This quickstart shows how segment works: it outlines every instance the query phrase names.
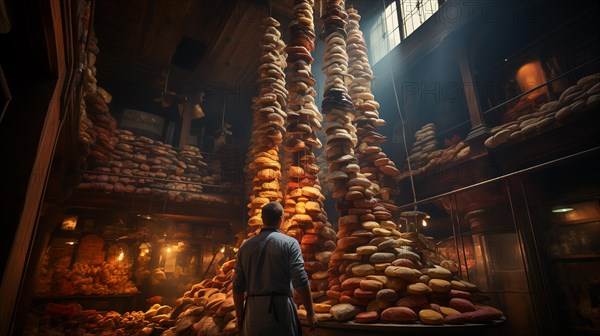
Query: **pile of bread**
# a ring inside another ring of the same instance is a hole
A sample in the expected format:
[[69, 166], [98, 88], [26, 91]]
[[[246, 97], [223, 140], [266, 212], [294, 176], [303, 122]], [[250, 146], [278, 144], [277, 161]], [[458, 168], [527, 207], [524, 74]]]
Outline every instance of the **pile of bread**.
[[410, 159], [410, 170], [406, 170], [398, 176], [398, 179], [408, 178], [411, 174], [416, 175], [447, 163], [460, 160], [466, 158], [471, 152], [471, 147], [455, 135], [452, 140], [445, 140], [446, 148], [438, 149], [438, 142], [435, 133], [436, 127], [434, 123], [430, 123], [425, 125], [415, 133], [415, 142], [411, 151], [411, 155], [407, 159], [407, 168]]
[[170, 317], [173, 310], [170, 306], [166, 305], [161, 305], [157, 303], [149, 308], [144, 314], [144, 319], [150, 323], [147, 327], [153, 328], [160, 327], [165, 328], [169, 328], [174, 326], [174, 320]]
[[290, 33], [290, 40], [286, 48], [289, 71], [287, 75], [287, 87], [290, 94], [287, 110], [286, 136], [284, 161], [285, 173], [285, 198], [284, 202], [285, 222], [282, 229], [287, 234], [299, 240], [308, 275], [311, 279], [311, 291], [314, 298], [325, 297], [328, 259], [335, 246], [336, 237], [332, 225], [328, 221], [323, 205], [324, 197], [318, 175], [319, 169], [315, 151], [323, 146], [316, 133], [320, 130], [323, 117], [315, 103], [316, 89], [311, 65], [313, 61], [311, 54], [314, 48], [315, 34], [313, 11], [314, 1], [299, 0], [294, 3], [293, 18], [289, 25]]
[[[340, 239], [336, 253], [343, 252], [342, 261], [337, 270], [341, 273], [338, 282], [332, 282], [326, 295], [331, 299], [314, 304], [318, 320], [352, 321], [356, 323], [404, 323], [443, 324], [484, 323], [504, 317], [500, 310], [485, 304], [485, 296], [479, 295], [477, 286], [458, 277], [458, 266], [452, 261], [437, 253], [433, 242], [419, 233], [399, 233], [393, 229], [391, 236], [362, 234]], [[357, 222], [357, 218], [345, 216], [340, 219], [341, 225], [345, 227]], [[299, 313], [301, 318], [305, 318], [306, 311], [300, 308]]]
[[83, 310], [80, 305], [72, 304], [67, 305], [48, 303], [39, 318], [39, 323], [36, 325], [29, 323], [24, 335], [44, 335], [53, 336], [76, 335], [111, 335], [138, 336], [151, 335], [154, 331], [155, 324], [145, 318], [144, 312], [140, 311], [127, 312], [122, 314], [115, 311], [101, 312], [94, 310]]
[[51, 265], [45, 265], [45, 273], [40, 280], [46, 285], [41, 287], [36, 287], [36, 295], [110, 295], [133, 294], [138, 292], [136, 285], [130, 280], [131, 267], [131, 263], [125, 262], [112, 263], [104, 262], [99, 265], [90, 265], [78, 263], [73, 264], [70, 268], [62, 267], [54, 267]]
[[258, 69], [259, 96], [253, 99], [253, 110], [252, 133], [247, 167], [245, 172], [251, 182], [249, 193], [248, 215], [249, 219], [248, 223], [250, 235], [255, 234], [262, 226], [261, 212], [262, 206], [270, 201], [283, 201], [280, 184], [282, 175], [279, 153], [280, 145], [283, 141], [284, 126], [287, 115], [283, 110], [286, 106], [288, 94], [285, 84], [285, 76], [284, 69], [286, 65], [284, 51], [285, 44], [281, 39], [281, 33], [278, 28], [280, 25], [278, 21], [268, 16], [263, 22], [265, 30], [260, 43], [262, 51], [260, 60], [261, 64]]
[[563, 91], [557, 100], [551, 101], [540, 106], [538, 111], [520, 116], [517, 120], [514, 120], [498, 126], [491, 130], [492, 134], [485, 142], [486, 147], [492, 149], [503, 145], [503, 144], [516, 142], [549, 130], [572, 121], [583, 115], [592, 112], [592, 108], [600, 103], [600, 73], [595, 73], [586, 76], [578, 80], [576, 84], [571, 86]]
[[232, 202], [229, 198], [203, 194], [202, 184], [215, 184], [220, 182], [221, 176], [217, 173], [210, 173], [199, 149], [194, 146], [184, 146], [179, 149], [175, 149], [169, 144], [143, 136], [137, 136], [127, 130], [115, 129], [114, 133], [116, 141], [112, 150], [107, 151], [106, 158], [102, 163], [94, 161], [90, 163], [91, 172], [82, 174], [82, 182], [79, 186], [80, 189], [90, 189], [123, 193], [130, 193], [147, 194], [153, 192], [157, 194], [166, 194], [170, 201], [179, 202], [196, 201], [200, 200], [223, 203]]
[[211, 279], [206, 279], [194, 285], [179, 298], [171, 310], [160, 311], [162, 306], [154, 304], [146, 313], [150, 320], [158, 320], [158, 325], [167, 328], [161, 335], [165, 336], [184, 335], [188, 333], [196, 335], [236, 335], [236, 318], [233, 301], [232, 282], [234, 272], [235, 260], [231, 260], [224, 263], [216, 276]]
[[410, 160], [411, 169], [417, 169], [426, 165], [430, 160], [430, 154], [438, 149], [439, 143], [436, 137], [436, 126], [432, 123], [428, 123], [419, 130], [414, 133], [415, 141], [411, 150], [410, 154], [407, 158], [407, 164]]
[[86, 51], [87, 58], [84, 70], [84, 94], [79, 113], [79, 140], [84, 144], [83, 149], [88, 161], [87, 165], [94, 173], [84, 173], [79, 188], [124, 193], [148, 194], [154, 192], [167, 195], [168, 199], [175, 202], [202, 201], [224, 203], [237, 202], [237, 200], [227, 197], [203, 194], [202, 184], [221, 184], [220, 172], [209, 173], [199, 149], [194, 146], [185, 146], [178, 151], [170, 145], [142, 136], [136, 136], [130, 131], [117, 129], [117, 120], [112, 116], [109, 106], [113, 98], [107, 91], [97, 85], [95, 64], [98, 51], [96, 36], [90, 36], [90, 42]]

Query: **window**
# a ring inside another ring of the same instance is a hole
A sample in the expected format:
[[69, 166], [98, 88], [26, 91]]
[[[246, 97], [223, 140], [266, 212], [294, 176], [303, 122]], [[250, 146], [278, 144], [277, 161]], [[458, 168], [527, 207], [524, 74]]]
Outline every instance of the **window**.
[[[387, 6], [381, 15], [380, 19], [375, 22], [370, 31], [371, 56], [373, 64], [377, 62], [409, 35], [438, 10], [440, 3], [445, 2], [438, 0], [401, 0], [394, 1]], [[400, 29], [399, 18], [401, 18], [402, 26], [402, 35]], [[400, 6], [399, 10], [397, 6], [398, 2]]]
[[405, 38], [408, 36], [437, 11], [439, 7], [439, 0], [400, 0], [401, 6], [401, 11], [403, 26], [403, 37]]
[[370, 34], [372, 58], [373, 63], [375, 63], [381, 59], [388, 52], [401, 42], [400, 33], [398, 20], [398, 16], [396, 3], [395, 1], [386, 7], [379, 20], [375, 23], [371, 29]]

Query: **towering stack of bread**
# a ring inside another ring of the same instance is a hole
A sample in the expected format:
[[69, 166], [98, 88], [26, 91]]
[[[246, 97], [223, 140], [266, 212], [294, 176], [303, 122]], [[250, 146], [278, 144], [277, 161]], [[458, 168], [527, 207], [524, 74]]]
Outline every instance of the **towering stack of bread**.
[[97, 165], [106, 164], [114, 158], [111, 154], [118, 140], [114, 133], [117, 125], [116, 119], [112, 115], [108, 104], [112, 101], [112, 96], [98, 86], [95, 93], [86, 93], [84, 97], [86, 108], [87, 117], [92, 121], [93, 126], [86, 130], [89, 135], [96, 139], [90, 146], [90, 153], [89, 158], [92, 164]]
[[98, 87], [97, 84], [97, 69], [95, 65], [96, 63], [97, 55], [100, 50], [98, 46], [98, 39], [95, 35], [94, 29], [89, 30], [89, 40], [86, 47], [85, 54], [85, 59], [82, 61], [85, 63], [83, 71], [83, 88], [85, 93], [91, 94], [96, 93]]
[[[355, 152], [347, 151], [331, 152], [330, 145], [336, 142], [328, 142], [325, 153], [330, 163], [329, 179], [334, 183], [334, 196], [339, 199], [337, 206], [340, 213], [338, 224], [338, 242], [329, 264], [329, 273], [338, 276], [331, 280], [327, 294], [332, 304], [330, 314], [336, 320], [344, 321], [352, 319], [360, 323], [380, 321], [392, 323], [403, 323], [419, 321], [426, 324], [452, 323], [453, 319], [444, 320], [444, 314], [460, 314], [474, 308], [469, 291], [474, 290], [474, 286], [455, 277], [458, 269], [454, 263], [437, 254], [431, 241], [416, 233], [400, 233], [392, 219], [392, 211], [397, 209], [390, 198], [391, 186], [383, 187], [387, 177], [398, 175], [398, 171], [379, 146], [385, 139], [375, 128], [384, 124], [377, 111], [379, 106], [370, 91], [372, 77], [363, 38], [358, 25], [360, 17], [355, 10], [350, 8], [347, 43], [346, 47], [349, 54], [350, 88], [356, 115], [353, 119], [357, 137]], [[337, 157], [348, 154], [351, 163], [357, 159], [359, 168], [357, 172], [339, 168]], [[328, 109], [324, 108], [328, 138], [336, 133], [330, 133], [331, 128], [340, 129], [344, 124], [329, 118]], [[476, 314], [489, 319], [502, 314], [497, 311], [486, 307]], [[465, 315], [457, 315], [456, 319], [465, 321]], [[327, 73], [328, 63], [323, 67], [328, 76], [337, 72]], [[342, 3], [339, 1], [330, 1], [328, 5]], [[325, 33], [329, 23], [325, 17]], [[326, 8], [326, 14], [332, 11]], [[337, 123], [329, 127], [330, 123]]]
[[[325, 151], [325, 155], [329, 163], [329, 170], [327, 181], [333, 183], [333, 197], [338, 199], [337, 207], [339, 211], [338, 230], [338, 244], [330, 260], [329, 271], [332, 276], [327, 294], [334, 304], [330, 311], [334, 318], [339, 320], [341, 315], [349, 318], [358, 312], [358, 303], [353, 292], [342, 292], [342, 284], [349, 279], [360, 277], [362, 273], [374, 271], [374, 265], [359, 262], [362, 258], [355, 252], [358, 247], [369, 242], [374, 237], [369, 223], [377, 224], [372, 209], [375, 203], [373, 197], [372, 183], [361, 170], [355, 150], [358, 144], [357, 130], [353, 122], [358, 115], [346, 85], [352, 83], [353, 76], [348, 73], [347, 33], [346, 28], [348, 16], [343, 1], [328, 1], [323, 16], [324, 25], [321, 37], [327, 44], [323, 69], [327, 77], [324, 95], [323, 110], [326, 114], [325, 132], [327, 141]], [[349, 49], [356, 55], [355, 49]], [[350, 269], [354, 267], [354, 274]]]
[[98, 163], [105, 163], [111, 160], [110, 152], [114, 149], [114, 145], [118, 141], [114, 135], [114, 131], [117, 123], [110, 113], [108, 104], [110, 104], [112, 97], [107, 91], [97, 85], [96, 72], [96, 56], [99, 51], [98, 44], [98, 40], [91, 30], [88, 44], [86, 50], [85, 64], [83, 70], [83, 94], [84, 98], [80, 106], [79, 121], [79, 139], [83, 144], [91, 146], [85, 150], [93, 164]]
[[282, 229], [287, 234], [299, 240], [305, 263], [305, 268], [311, 280], [311, 293], [316, 302], [326, 299], [327, 277], [327, 265], [331, 252], [335, 247], [336, 236], [332, 226], [328, 221], [323, 205], [324, 197], [321, 191], [320, 181], [318, 177], [319, 169], [314, 151], [322, 146], [315, 132], [321, 129], [322, 116], [315, 103], [315, 82], [311, 67], [313, 60], [311, 53], [314, 49], [315, 38], [313, 12], [314, 0], [296, 0], [294, 4], [293, 13], [294, 17], [290, 23], [290, 40], [286, 48], [288, 69], [287, 80], [287, 88], [289, 92], [289, 102], [287, 108], [287, 116], [284, 164], [286, 181], [284, 209], [285, 213], [285, 221]]
[[253, 99], [252, 143], [249, 152], [249, 163], [246, 170], [247, 178], [252, 181], [249, 199], [248, 210], [249, 221], [248, 222], [250, 235], [256, 234], [262, 225], [261, 212], [262, 206], [271, 201], [282, 201], [282, 195], [280, 185], [281, 175], [281, 166], [279, 158], [279, 151], [283, 138], [286, 115], [283, 109], [286, 105], [288, 93], [285, 87], [285, 69], [284, 43], [281, 39], [281, 33], [278, 28], [280, 25], [278, 21], [268, 16], [264, 21], [265, 30], [260, 43], [261, 53], [261, 64], [258, 69], [259, 96]]
[[90, 41], [86, 50], [86, 64], [83, 71], [83, 101], [80, 108], [79, 140], [85, 144], [90, 145], [88, 158], [92, 165], [105, 164], [113, 159], [111, 154], [118, 140], [115, 136], [114, 132], [117, 124], [116, 120], [112, 115], [108, 105], [112, 100], [112, 96], [105, 90], [97, 85], [96, 72], [96, 55], [99, 51], [97, 44], [98, 41], [92, 32], [90, 36]]
[[[339, 211], [340, 218], [338, 222], [337, 245], [329, 261], [329, 284], [327, 294], [330, 306], [334, 306], [340, 302], [339, 289], [341, 282], [339, 268], [342, 263], [343, 250], [349, 247], [357, 237], [350, 237], [346, 228], [346, 218], [349, 212], [353, 212], [355, 208], [354, 201], [356, 195], [362, 198], [362, 193], [369, 182], [361, 172], [353, 149], [357, 144], [356, 129], [352, 123], [355, 117], [354, 107], [346, 85], [348, 78], [348, 56], [346, 52], [346, 29], [348, 15], [345, 10], [343, 1], [326, 1], [322, 16], [323, 26], [320, 37], [326, 44], [322, 70], [326, 76], [323, 96], [322, 109], [325, 115], [325, 123], [323, 128], [326, 140], [324, 155], [328, 163], [327, 182], [332, 184], [332, 197], [338, 199], [336, 206]], [[331, 308], [330, 313], [337, 313], [337, 308]]]
[[379, 221], [392, 219], [390, 211], [395, 209], [393, 198], [400, 192], [395, 187], [392, 177], [398, 175], [399, 171], [394, 163], [381, 148], [380, 144], [386, 141], [386, 137], [377, 132], [377, 128], [385, 125], [385, 120], [380, 118], [378, 110], [380, 106], [371, 92], [371, 83], [374, 78], [368, 58], [366, 44], [360, 29], [360, 16], [355, 8], [350, 8], [348, 12], [349, 16], [347, 47], [349, 58], [349, 72], [352, 78], [349, 88], [357, 114], [354, 123], [357, 130], [358, 142], [356, 153], [362, 173], [373, 183], [371, 187], [379, 203], [373, 207], [374, 214]]
[[[82, 81], [84, 90], [84, 94], [95, 94], [97, 89], [96, 69], [95, 65], [96, 55], [99, 51], [97, 43], [97, 38], [93, 35], [93, 29], [90, 33], [89, 42], [85, 51], [86, 55], [84, 62], [83, 77]], [[93, 126], [93, 122], [88, 118], [85, 100], [82, 100], [79, 109], [79, 141], [85, 145], [90, 145], [95, 142], [96, 138], [95, 132], [87, 132]]]

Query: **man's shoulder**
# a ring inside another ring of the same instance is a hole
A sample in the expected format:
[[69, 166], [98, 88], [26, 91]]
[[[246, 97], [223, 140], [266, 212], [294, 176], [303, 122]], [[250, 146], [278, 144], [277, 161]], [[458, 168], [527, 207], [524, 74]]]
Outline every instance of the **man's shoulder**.
[[239, 248], [240, 249], [241, 249], [249, 245], [251, 245], [257, 242], [258, 238], [259, 240], [258, 236], [253, 236], [249, 238], [248, 238], [242, 242], [242, 243]]
[[285, 234], [281, 232], [276, 232], [275, 235], [276, 238], [286, 242], [291, 242], [289, 243], [296, 242], [298, 241], [296, 239]]
[[244, 247], [251, 246], [256, 244], [260, 244], [261, 241], [265, 239], [274, 239], [288, 243], [298, 242], [297, 241], [296, 239], [285, 234], [279, 231], [277, 231], [269, 233], [269, 235], [260, 235], [260, 234], [247, 239], [241, 244], [240, 249]]

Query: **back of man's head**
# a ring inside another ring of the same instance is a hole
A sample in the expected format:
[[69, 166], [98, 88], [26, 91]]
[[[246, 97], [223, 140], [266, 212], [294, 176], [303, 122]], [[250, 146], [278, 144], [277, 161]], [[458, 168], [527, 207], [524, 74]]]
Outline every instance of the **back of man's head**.
[[283, 209], [282, 205], [278, 202], [269, 202], [263, 206], [261, 215], [263, 221], [263, 225], [269, 227], [277, 227], [280, 223], [280, 221], [283, 215]]

